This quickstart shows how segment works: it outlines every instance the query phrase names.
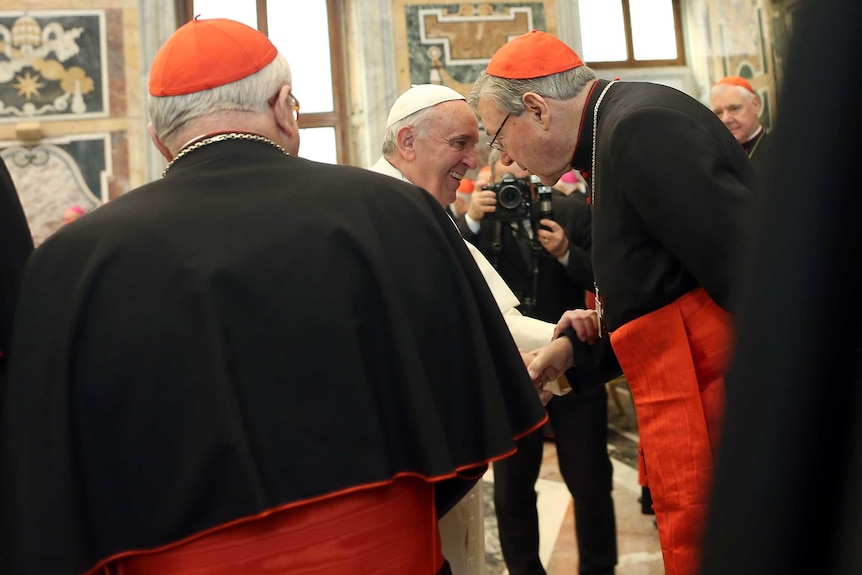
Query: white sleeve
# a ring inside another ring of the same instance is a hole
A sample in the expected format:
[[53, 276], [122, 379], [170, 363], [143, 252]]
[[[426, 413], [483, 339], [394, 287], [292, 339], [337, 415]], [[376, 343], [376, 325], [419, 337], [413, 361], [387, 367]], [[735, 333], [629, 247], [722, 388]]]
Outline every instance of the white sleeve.
[[548, 344], [552, 339], [555, 326], [556, 325], [536, 319], [524, 316], [516, 309], [512, 309], [503, 315], [512, 336], [518, 347], [526, 351], [533, 351]]
[[551, 341], [555, 325], [547, 322], [524, 316], [516, 309], [520, 302], [491, 264], [475, 246], [465, 241], [468, 248], [491, 291], [495, 299], [516, 344], [519, 348], [529, 351], [542, 347]]

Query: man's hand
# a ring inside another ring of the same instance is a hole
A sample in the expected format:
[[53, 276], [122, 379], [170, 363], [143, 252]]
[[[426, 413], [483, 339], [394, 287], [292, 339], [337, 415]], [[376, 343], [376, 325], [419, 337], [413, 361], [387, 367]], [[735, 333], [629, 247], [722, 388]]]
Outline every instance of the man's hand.
[[474, 221], [479, 222], [488, 213], [496, 211], [497, 200], [495, 191], [489, 190], [479, 189], [479, 185], [482, 181], [476, 181], [476, 191], [473, 192], [470, 204], [467, 212], [467, 216]]
[[595, 310], [589, 310], [579, 309], [566, 311], [559, 320], [554, 331], [555, 339], [564, 330], [570, 327], [575, 331], [579, 340], [587, 343], [592, 346], [599, 337], [599, 324], [597, 314]]
[[[554, 395], [552, 392], [543, 390], [544, 382], [539, 383], [534, 380], [534, 387], [536, 390], [540, 400], [543, 406], [547, 404]], [[530, 366], [536, 358], [536, 352], [528, 352], [519, 348], [520, 354], [526, 368]]]
[[546, 229], [538, 228], [538, 236], [542, 246], [549, 254], [556, 258], [561, 258], [569, 251], [569, 242], [565, 232], [558, 223], [550, 219], [540, 219], [539, 224], [548, 228]]
[[566, 337], [561, 337], [554, 340], [545, 346], [533, 352], [535, 357], [527, 367], [530, 377], [539, 390], [549, 381], [555, 380], [573, 366], [573, 349], [571, 341]]

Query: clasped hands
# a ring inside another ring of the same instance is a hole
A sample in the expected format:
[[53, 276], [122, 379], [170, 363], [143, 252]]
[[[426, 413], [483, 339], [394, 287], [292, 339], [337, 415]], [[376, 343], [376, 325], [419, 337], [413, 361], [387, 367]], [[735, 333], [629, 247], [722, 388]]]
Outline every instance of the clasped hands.
[[544, 389], [548, 382], [554, 381], [574, 365], [573, 358], [573, 346], [571, 340], [567, 336], [559, 337], [565, 331], [571, 329], [580, 341], [593, 345], [599, 336], [599, 323], [596, 311], [579, 309], [565, 312], [557, 323], [554, 332], [554, 339], [548, 344], [538, 349], [528, 352], [524, 350], [519, 350], [530, 377], [534, 384], [542, 404], [546, 405], [553, 395], [549, 390]]

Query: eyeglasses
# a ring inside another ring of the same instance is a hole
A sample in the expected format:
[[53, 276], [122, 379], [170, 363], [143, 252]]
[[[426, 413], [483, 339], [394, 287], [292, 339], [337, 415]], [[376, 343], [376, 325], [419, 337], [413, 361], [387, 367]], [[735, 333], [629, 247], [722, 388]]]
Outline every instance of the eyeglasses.
[[[299, 122], [298, 121], [300, 114], [300, 103], [299, 101], [292, 92], [289, 92], [289, 96], [293, 103], [293, 114], [295, 121]], [[267, 100], [268, 106], [273, 106], [277, 100], [278, 96], [280, 92], [281, 88], [279, 88], [279, 91], [273, 96]]]
[[500, 152], [504, 152], [505, 148], [502, 144], [497, 142], [497, 140], [501, 132], [507, 121], [511, 115], [509, 112], [506, 116], [500, 126], [491, 140], [488, 144], [489, 147]]

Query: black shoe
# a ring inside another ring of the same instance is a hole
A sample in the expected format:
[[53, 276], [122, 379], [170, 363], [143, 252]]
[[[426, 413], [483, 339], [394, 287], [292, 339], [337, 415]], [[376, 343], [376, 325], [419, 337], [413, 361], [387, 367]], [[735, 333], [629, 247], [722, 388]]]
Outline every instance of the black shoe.
[[649, 515], [654, 515], [655, 513], [653, 509], [653, 501], [651, 495], [650, 489], [648, 487], [642, 486], [642, 495], [639, 499], [639, 503], [641, 504], [641, 510], [642, 514]]

